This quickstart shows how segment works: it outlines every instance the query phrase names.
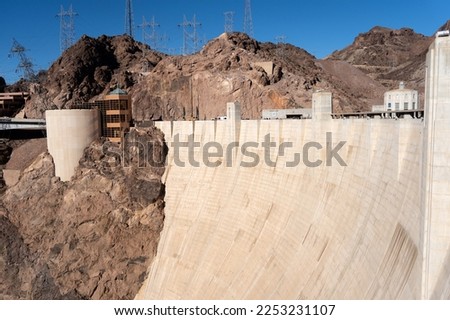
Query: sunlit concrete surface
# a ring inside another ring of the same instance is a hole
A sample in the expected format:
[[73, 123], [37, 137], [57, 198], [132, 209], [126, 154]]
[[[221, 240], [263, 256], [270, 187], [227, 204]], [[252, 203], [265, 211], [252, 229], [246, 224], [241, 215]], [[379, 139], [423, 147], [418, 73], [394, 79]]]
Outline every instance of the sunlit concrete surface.
[[[276, 157], [274, 147], [271, 158], [277, 162], [275, 169], [262, 162], [255, 168], [230, 167], [207, 168], [203, 164], [198, 169], [189, 165], [185, 152], [186, 168], [174, 165], [173, 154], [169, 152], [169, 164], [165, 175], [166, 193], [165, 223], [156, 258], [151, 267], [149, 276], [138, 297], [152, 299], [277, 299], [352, 298], [419, 298], [421, 261], [420, 238], [421, 229], [420, 208], [420, 157], [422, 123], [418, 120], [407, 121], [350, 119], [319, 122], [295, 120], [263, 121], [241, 121], [240, 141], [262, 141], [265, 134], [270, 133], [274, 141], [291, 141], [297, 149], [310, 141], [316, 141], [325, 146], [326, 132], [333, 132], [333, 141], [347, 140], [340, 153], [348, 167], [342, 167], [334, 161], [331, 167], [324, 165], [310, 169], [302, 163], [293, 168], [286, 168], [285, 163], [293, 159], [292, 150], [287, 150], [285, 155]], [[158, 124], [168, 139], [179, 133], [181, 141], [186, 141], [189, 134], [194, 133], [196, 140], [203, 144], [209, 141], [228, 143], [226, 122], [179, 122]], [[325, 158], [322, 150], [311, 155], [312, 160]], [[194, 158], [202, 159], [199, 147]], [[258, 155], [263, 158], [263, 148], [258, 148]], [[239, 152], [237, 162], [244, 160]]]
[[69, 181], [73, 175], [85, 148], [94, 140], [99, 137], [100, 132], [98, 110], [46, 110], [47, 137], [48, 151], [52, 155], [55, 165], [55, 175], [63, 181]]

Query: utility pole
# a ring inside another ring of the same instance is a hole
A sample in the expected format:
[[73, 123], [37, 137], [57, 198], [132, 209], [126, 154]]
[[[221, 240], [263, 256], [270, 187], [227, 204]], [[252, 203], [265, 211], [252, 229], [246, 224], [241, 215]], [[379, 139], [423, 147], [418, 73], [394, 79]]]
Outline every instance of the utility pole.
[[33, 68], [34, 66], [30, 59], [26, 56], [25, 51], [26, 51], [25, 47], [20, 44], [16, 39], [13, 39], [13, 44], [10, 51], [9, 56], [9, 57], [18, 56], [20, 61], [16, 70], [16, 72], [22, 71], [24, 79], [31, 81], [35, 80], [36, 76]]
[[60, 12], [55, 16], [60, 18], [60, 52], [62, 53], [67, 49], [74, 44], [75, 40], [74, 23], [74, 17], [78, 15], [77, 13], [73, 11], [72, 4], [66, 12], [61, 4]]
[[126, 0], [125, 17], [125, 34], [127, 34], [131, 37], [133, 38], [133, 17], [132, 4], [132, 0]]
[[196, 15], [194, 15], [192, 21], [187, 21], [185, 14], [183, 17], [183, 22], [177, 25], [183, 28], [183, 41], [182, 54], [185, 55], [198, 51], [200, 42], [197, 31], [197, 27], [202, 25], [196, 19]]
[[228, 12], [224, 12], [225, 21], [224, 30], [225, 33], [229, 33], [233, 32], [234, 16], [234, 12], [232, 11], [226, 11]]
[[244, 17], [244, 33], [245, 33], [251, 37], [253, 37], [254, 36], [253, 23], [251, 5], [251, 0], [245, 0]]

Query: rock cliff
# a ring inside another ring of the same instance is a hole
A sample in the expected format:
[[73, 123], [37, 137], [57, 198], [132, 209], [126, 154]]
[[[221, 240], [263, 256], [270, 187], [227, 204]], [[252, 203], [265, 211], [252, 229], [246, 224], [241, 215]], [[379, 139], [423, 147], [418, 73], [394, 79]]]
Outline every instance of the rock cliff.
[[[149, 167], [147, 157], [136, 152], [136, 148], [129, 148], [126, 159], [114, 144], [104, 141], [96, 141], [86, 149], [74, 176], [70, 182], [65, 183], [54, 177], [54, 167], [51, 156], [45, 153], [40, 155], [23, 173], [18, 183], [3, 194], [0, 212], [0, 299], [132, 299], [146, 276], [147, 268], [155, 254], [164, 219], [164, 187], [160, 179], [165, 167]], [[143, 145], [151, 145], [152, 158], [163, 164], [166, 152], [162, 133], [155, 128], [142, 131], [136, 131], [131, 135], [132, 143], [137, 141]]]

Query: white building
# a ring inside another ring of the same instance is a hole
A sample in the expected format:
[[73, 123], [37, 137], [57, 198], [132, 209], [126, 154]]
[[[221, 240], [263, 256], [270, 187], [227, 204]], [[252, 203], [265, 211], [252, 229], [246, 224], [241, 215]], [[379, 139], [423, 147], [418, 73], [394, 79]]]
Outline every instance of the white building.
[[418, 91], [410, 89], [405, 89], [405, 86], [403, 82], [400, 82], [399, 89], [388, 91], [384, 94], [384, 107], [386, 111], [396, 111], [411, 110], [415, 110], [419, 109], [419, 102]]

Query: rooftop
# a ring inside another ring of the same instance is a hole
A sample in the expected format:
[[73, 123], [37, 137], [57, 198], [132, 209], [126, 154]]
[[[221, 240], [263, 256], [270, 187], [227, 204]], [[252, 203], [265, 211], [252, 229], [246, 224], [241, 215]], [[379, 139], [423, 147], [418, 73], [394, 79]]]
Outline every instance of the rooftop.
[[125, 91], [119, 88], [116, 88], [116, 89], [110, 92], [109, 95], [127, 95], [129, 94]]

